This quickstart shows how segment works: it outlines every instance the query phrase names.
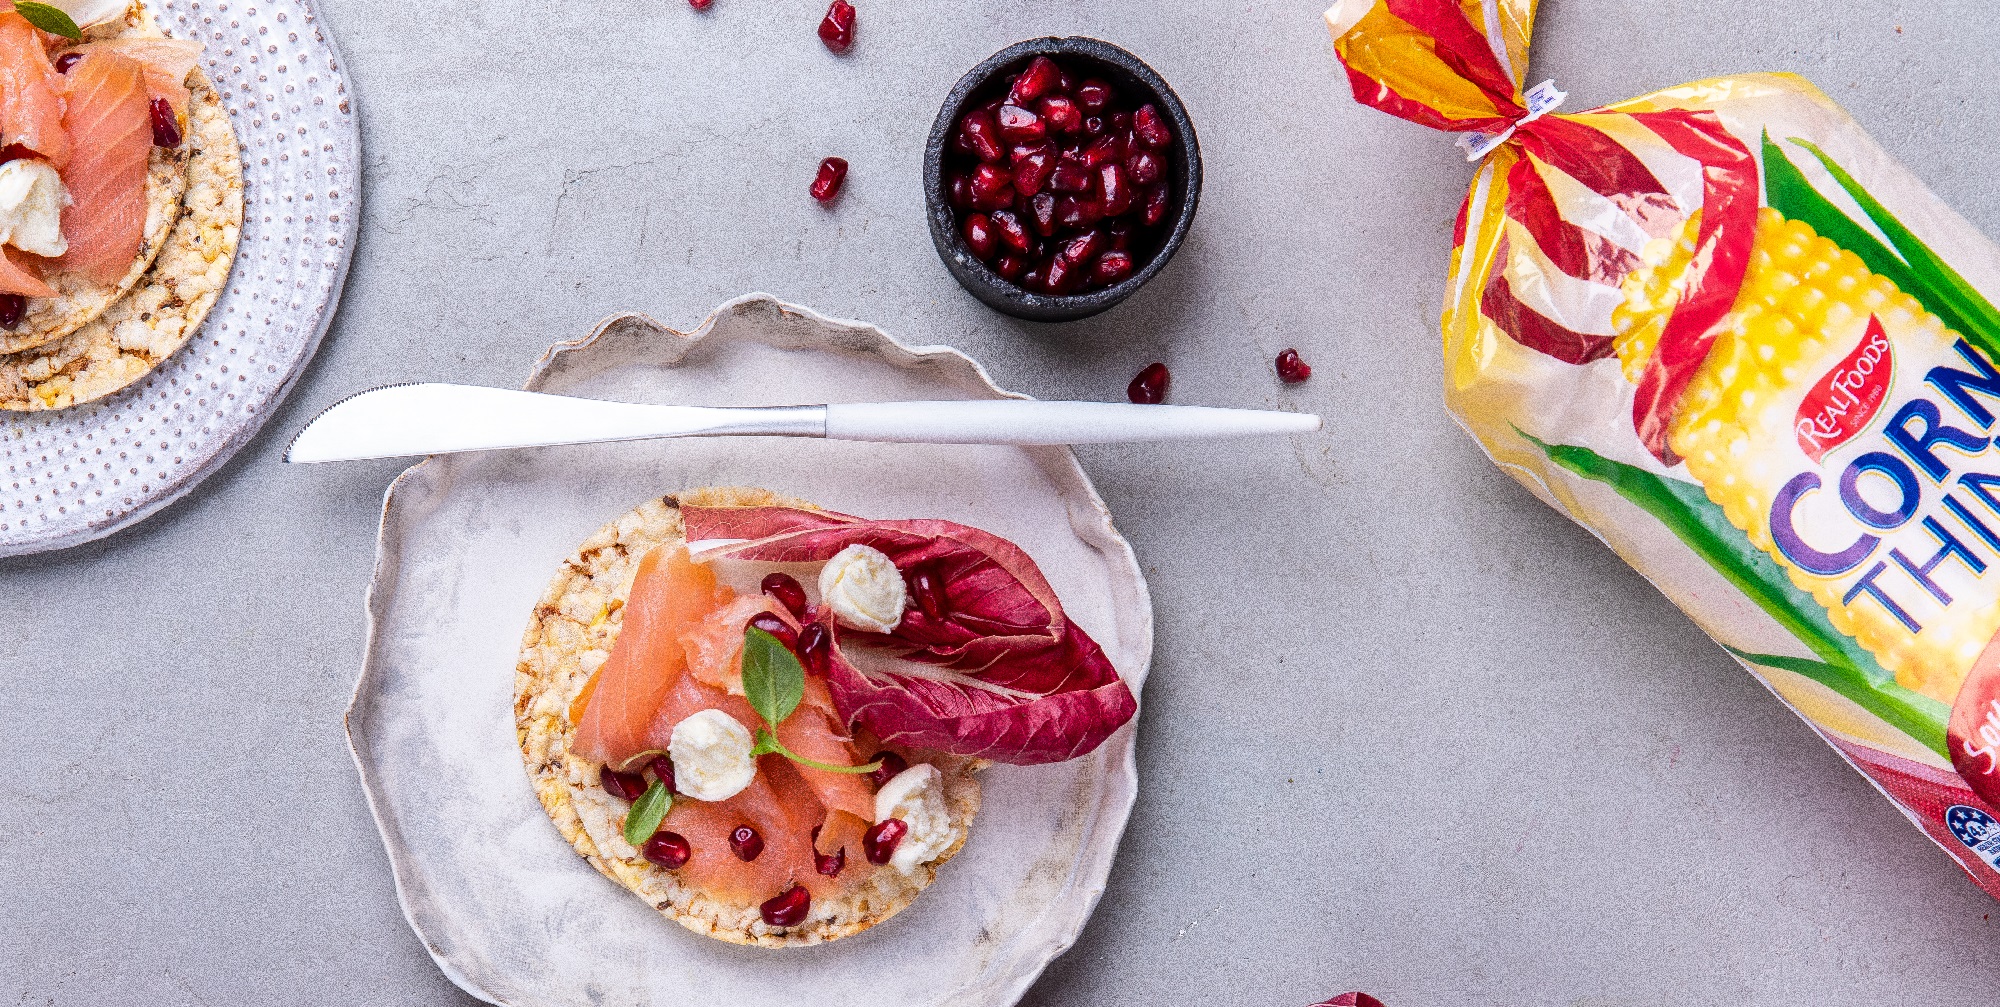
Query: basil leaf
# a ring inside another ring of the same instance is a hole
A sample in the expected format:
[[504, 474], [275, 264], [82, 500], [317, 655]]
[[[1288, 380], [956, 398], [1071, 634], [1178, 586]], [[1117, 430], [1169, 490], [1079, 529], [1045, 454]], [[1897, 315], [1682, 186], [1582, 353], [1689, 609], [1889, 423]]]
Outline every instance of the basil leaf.
[[625, 840], [634, 847], [639, 847], [655, 833], [673, 804], [672, 793], [659, 781], [655, 780], [641, 796], [632, 803], [626, 817], [623, 832]]
[[803, 698], [804, 670], [796, 656], [774, 636], [761, 629], [746, 627], [742, 664], [742, 678], [745, 695], [752, 707], [774, 729], [794, 711]]
[[828, 772], [851, 774], [861, 774], [872, 773], [881, 767], [884, 762], [880, 759], [860, 766], [844, 766], [827, 763], [805, 757], [791, 751], [778, 740], [772, 732], [760, 729], [751, 755], [778, 754], [798, 764]]
[[16, 0], [13, 9], [32, 25], [41, 30], [73, 40], [81, 40], [81, 31], [71, 17], [59, 8], [33, 0]]

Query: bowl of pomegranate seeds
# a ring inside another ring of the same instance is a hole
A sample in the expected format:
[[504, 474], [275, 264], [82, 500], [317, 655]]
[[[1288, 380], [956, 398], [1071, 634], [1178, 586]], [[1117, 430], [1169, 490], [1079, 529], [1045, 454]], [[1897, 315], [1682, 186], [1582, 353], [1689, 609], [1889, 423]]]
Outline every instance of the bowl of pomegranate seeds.
[[1196, 212], [1201, 183], [1198, 141], [1186, 110], [1169, 85], [1144, 62], [1120, 47], [1089, 37], [1046, 37], [1019, 42], [993, 55], [967, 73], [944, 100], [926, 147], [925, 182], [932, 240], [950, 273], [975, 297], [1002, 313], [1039, 322], [1067, 321], [1097, 314], [1121, 302], [1160, 271], [1178, 248]]

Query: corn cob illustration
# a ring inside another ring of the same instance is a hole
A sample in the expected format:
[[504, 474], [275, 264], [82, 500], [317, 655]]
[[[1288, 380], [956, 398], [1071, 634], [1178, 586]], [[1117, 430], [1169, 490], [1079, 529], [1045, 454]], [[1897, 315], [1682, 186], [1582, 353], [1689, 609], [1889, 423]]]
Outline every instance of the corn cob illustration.
[[[1972, 470], [2000, 466], [1982, 462], [2000, 375], [1912, 296], [1804, 222], [1761, 208], [1747, 276], [1716, 341], [1678, 404], [1669, 429], [1669, 445], [1727, 518], [1825, 608], [1834, 627], [1857, 638], [1902, 685], [1950, 704], [1976, 656], [2000, 628], [2000, 480]], [[1675, 235], [1654, 241], [1623, 285], [1624, 303], [1613, 312], [1614, 350], [1628, 379], [1637, 382], [1687, 281], [1699, 218], [1697, 213]], [[1807, 420], [1823, 403], [1833, 425], [1848, 424], [1824, 452]], [[1872, 404], [1852, 390], [1865, 384], [1877, 396]]]

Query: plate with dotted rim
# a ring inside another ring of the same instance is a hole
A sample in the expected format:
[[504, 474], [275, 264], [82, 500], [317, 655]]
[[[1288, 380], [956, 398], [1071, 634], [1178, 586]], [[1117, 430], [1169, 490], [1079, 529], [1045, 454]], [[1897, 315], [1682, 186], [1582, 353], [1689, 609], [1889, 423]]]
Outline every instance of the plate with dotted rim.
[[[984, 800], [965, 846], [911, 906], [869, 931], [812, 947], [745, 948], [686, 931], [579, 858], [544, 812], [521, 762], [513, 706], [521, 633], [550, 579], [584, 539], [649, 497], [700, 485], [754, 485], [866, 517], [938, 516], [984, 528], [1020, 544], [1049, 578], [1070, 617], [1092, 635], [1137, 694], [1152, 656], [1151, 601], [1137, 560], [1069, 448], [874, 444], [797, 438], [699, 438], [440, 455], [404, 471], [387, 492], [368, 603], [369, 643], [346, 722], [350, 742], [408, 920], [445, 974], [474, 997], [514, 1007], [696, 1004], [791, 1007], [805, 1000], [820, 1007], [890, 1004], [1001, 1007], [1015, 1003], [1048, 963], [1075, 940], [1102, 893], [1137, 790], [1134, 719], [1087, 756], [1047, 766], [994, 766], [980, 773]], [[528, 380], [529, 390], [629, 401], [708, 404], [1008, 398], [974, 361], [947, 347], [906, 347], [873, 326], [831, 320], [758, 294], [726, 303], [691, 333], [678, 333], [638, 314], [611, 317], [586, 339], [553, 347]]]
[[342, 287], [360, 220], [359, 133], [344, 65], [323, 19], [307, 0], [147, 0], [147, 7], [169, 35], [203, 42], [201, 67], [218, 88], [242, 148], [245, 213], [233, 272], [201, 328], [178, 351], [133, 386], [93, 402], [50, 412], [0, 414], [0, 557], [41, 552], [86, 543], [133, 524], [184, 495], [249, 441], [282, 401], [324, 335]]

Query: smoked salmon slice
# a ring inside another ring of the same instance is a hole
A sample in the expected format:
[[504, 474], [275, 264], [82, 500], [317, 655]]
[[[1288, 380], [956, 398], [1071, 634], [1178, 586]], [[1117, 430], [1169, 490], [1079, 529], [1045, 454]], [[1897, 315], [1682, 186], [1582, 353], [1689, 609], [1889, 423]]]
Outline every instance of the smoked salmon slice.
[[185, 119], [191, 95], [186, 83], [188, 77], [198, 64], [202, 49], [201, 44], [190, 40], [161, 38], [125, 37], [90, 43], [68, 50], [80, 54], [86, 54], [92, 51], [111, 51], [135, 60], [141, 65], [143, 80], [148, 99], [162, 99], [167, 100], [179, 118]]
[[0, 247], [0, 294], [17, 294], [30, 297], [53, 297], [56, 292], [46, 284], [26, 262], [35, 258], [18, 252], [9, 247]]
[[101, 284], [114, 284], [128, 272], [139, 253], [146, 217], [145, 191], [149, 155], [153, 143], [147, 93], [141, 63], [116, 51], [101, 50], [86, 52], [68, 73], [67, 107], [61, 120], [73, 147], [69, 162], [59, 170], [73, 202], [62, 214], [62, 230], [69, 243], [61, 265]]
[[577, 724], [572, 750], [587, 760], [620, 766], [633, 756], [650, 749], [663, 750], [666, 744], [648, 745], [648, 733], [668, 691], [685, 676], [685, 656], [679, 639], [717, 605], [715, 577], [708, 568], [690, 563], [685, 547], [657, 548], [642, 558], [623, 612], [621, 629], [611, 653], [590, 683], [591, 695]]
[[55, 72], [39, 33], [18, 14], [9, 9], [0, 16], [0, 146], [17, 146], [34, 152], [59, 169], [65, 166], [71, 157], [71, 141], [63, 119], [64, 78]]

